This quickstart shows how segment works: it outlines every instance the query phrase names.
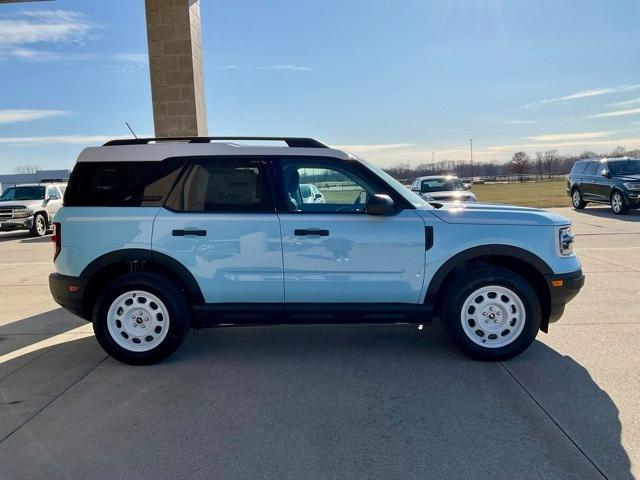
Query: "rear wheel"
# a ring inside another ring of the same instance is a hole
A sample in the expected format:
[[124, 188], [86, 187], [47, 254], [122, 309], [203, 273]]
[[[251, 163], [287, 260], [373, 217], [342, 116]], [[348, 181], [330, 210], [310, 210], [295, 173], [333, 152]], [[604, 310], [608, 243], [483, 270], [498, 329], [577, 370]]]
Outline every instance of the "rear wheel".
[[168, 279], [153, 273], [131, 273], [118, 278], [111, 282], [99, 296], [93, 311], [93, 327], [97, 339], [106, 352], [118, 360], [126, 363], [139, 365], [156, 363], [168, 357], [177, 349], [189, 330], [190, 324], [188, 304], [182, 291]]
[[30, 231], [31, 236], [37, 237], [41, 237], [45, 235], [47, 231], [47, 222], [43, 214], [37, 213], [34, 217], [33, 223], [32, 227]]
[[618, 191], [614, 191], [611, 196], [610, 202], [611, 204], [611, 208], [614, 214], [619, 215], [623, 215], [628, 213], [629, 207], [622, 193]]
[[521, 353], [534, 341], [541, 324], [541, 311], [540, 302], [534, 289], [524, 278], [507, 269], [496, 267], [488, 267], [457, 278], [448, 288], [443, 302], [442, 315], [444, 325], [452, 340], [461, 351], [474, 359], [499, 361], [508, 359]]
[[575, 209], [584, 209], [587, 203], [583, 201], [581, 193], [579, 189], [575, 188], [572, 192], [572, 204]]

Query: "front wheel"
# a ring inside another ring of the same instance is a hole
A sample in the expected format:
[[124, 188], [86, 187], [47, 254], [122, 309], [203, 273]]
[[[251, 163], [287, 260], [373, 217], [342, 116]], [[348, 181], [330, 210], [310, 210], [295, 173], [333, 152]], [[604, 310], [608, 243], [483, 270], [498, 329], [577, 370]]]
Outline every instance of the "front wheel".
[[488, 267], [457, 278], [448, 288], [443, 302], [442, 315], [445, 328], [452, 340], [461, 351], [474, 359], [499, 361], [511, 358], [519, 354], [529, 347], [535, 339], [541, 323], [541, 307], [537, 294], [533, 288], [524, 278], [509, 270], [497, 267]]
[[623, 215], [628, 213], [629, 207], [625, 200], [624, 196], [618, 191], [615, 191], [611, 196], [611, 208], [614, 214], [619, 215]]
[[581, 193], [578, 188], [575, 188], [572, 193], [572, 204], [574, 208], [574, 209], [581, 210], [579, 209], [584, 209], [587, 203], [583, 201]]
[[98, 298], [93, 311], [93, 327], [97, 340], [107, 353], [121, 362], [138, 365], [152, 364], [167, 358], [177, 349], [189, 330], [190, 324], [189, 308], [183, 292], [168, 279], [153, 273], [131, 273], [118, 278], [108, 284]]
[[41, 237], [45, 235], [47, 231], [47, 222], [43, 214], [37, 213], [34, 218], [32, 227], [30, 231], [31, 236], [36, 237]]

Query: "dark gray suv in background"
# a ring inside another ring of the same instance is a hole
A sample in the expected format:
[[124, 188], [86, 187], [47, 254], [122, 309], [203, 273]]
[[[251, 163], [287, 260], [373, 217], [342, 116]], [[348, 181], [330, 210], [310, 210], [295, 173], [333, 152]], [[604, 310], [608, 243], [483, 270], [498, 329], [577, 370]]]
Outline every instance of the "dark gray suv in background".
[[590, 202], [604, 203], [611, 205], [613, 213], [619, 215], [626, 214], [630, 208], [640, 208], [640, 159], [626, 158], [615, 158], [611, 159], [597, 159], [581, 160], [575, 163], [572, 169], [567, 182], [567, 193], [571, 198], [574, 209], [582, 209]]

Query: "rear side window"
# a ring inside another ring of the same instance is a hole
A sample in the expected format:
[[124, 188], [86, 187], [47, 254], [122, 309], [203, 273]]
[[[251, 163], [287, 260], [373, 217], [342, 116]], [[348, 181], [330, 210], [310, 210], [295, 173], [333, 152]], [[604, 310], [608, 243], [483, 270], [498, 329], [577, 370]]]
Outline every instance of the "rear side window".
[[274, 211], [273, 199], [267, 178], [266, 164], [259, 160], [237, 158], [231, 159], [218, 158], [210, 160], [204, 159], [195, 161], [184, 177], [181, 188], [176, 188], [166, 206], [176, 211], [191, 212], [257, 212]]
[[588, 166], [586, 169], [585, 174], [588, 175], [596, 175], [598, 168], [600, 164], [599, 162], [589, 162]]
[[571, 174], [577, 175], [579, 174], [583, 174], [585, 170], [587, 163], [583, 162], [578, 163], [574, 164]]
[[184, 164], [184, 159], [171, 159], [160, 162], [83, 162], [76, 165], [71, 175], [64, 199], [64, 205], [69, 206], [120, 206], [125, 207], [148, 206], [159, 206], [163, 204], [178, 176]]

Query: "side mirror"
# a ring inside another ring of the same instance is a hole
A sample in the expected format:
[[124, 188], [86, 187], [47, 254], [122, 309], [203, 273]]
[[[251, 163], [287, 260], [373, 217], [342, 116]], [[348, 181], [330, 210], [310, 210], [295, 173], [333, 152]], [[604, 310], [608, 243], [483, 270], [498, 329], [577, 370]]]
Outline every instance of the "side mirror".
[[322, 195], [318, 193], [314, 196], [314, 200], [317, 200], [322, 198]]
[[394, 202], [391, 197], [385, 194], [377, 194], [370, 197], [367, 203], [366, 208], [366, 213], [370, 215], [388, 216], [393, 214], [395, 210], [395, 206]]
[[472, 183], [465, 183], [463, 184], [465, 189], [466, 190], [470, 190], [472, 187]]
[[607, 170], [603, 170], [602, 172], [602, 176], [604, 176], [606, 178], [610, 178], [612, 177], [611, 173]]

